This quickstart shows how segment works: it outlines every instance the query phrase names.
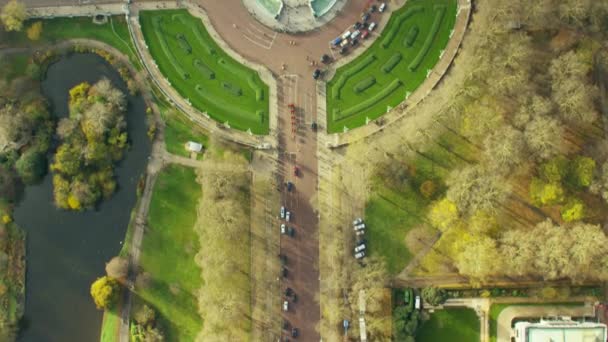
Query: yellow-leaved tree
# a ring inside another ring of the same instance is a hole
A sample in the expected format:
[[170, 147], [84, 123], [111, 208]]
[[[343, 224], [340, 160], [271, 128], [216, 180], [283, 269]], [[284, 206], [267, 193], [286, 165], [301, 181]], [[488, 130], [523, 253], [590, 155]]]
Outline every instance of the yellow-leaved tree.
[[107, 276], [99, 278], [93, 283], [91, 287], [90, 292], [95, 304], [98, 309], [103, 310], [111, 308], [115, 303], [118, 297], [119, 293], [119, 284], [117, 280]]

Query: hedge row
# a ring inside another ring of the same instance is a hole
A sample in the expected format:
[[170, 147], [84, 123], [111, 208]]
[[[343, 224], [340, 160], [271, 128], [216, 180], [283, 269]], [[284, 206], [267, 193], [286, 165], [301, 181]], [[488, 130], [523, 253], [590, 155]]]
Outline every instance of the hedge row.
[[157, 17], [152, 18], [153, 29], [158, 38], [159, 43], [163, 52], [167, 57], [172, 65], [180, 76], [185, 80], [190, 77], [188, 73], [182, 68], [169, 48], [165, 39], [165, 37], [161, 27], [161, 18]]
[[333, 111], [333, 117], [334, 121], [338, 121], [346, 118], [353, 115], [365, 110], [373, 106], [382, 100], [390, 95], [402, 85], [402, 82], [398, 79], [394, 79], [389, 85], [373, 96], [356, 105], [351, 107], [344, 110], [337, 109], [336, 107]]
[[354, 92], [356, 93], [360, 93], [366, 90], [372, 86], [376, 83], [376, 78], [372, 75], [370, 75], [356, 84], [353, 88]]
[[197, 39], [202, 46], [204, 47], [208, 54], [212, 55], [216, 55], [216, 50], [211, 46], [207, 40], [205, 40], [199, 26], [194, 24], [193, 28], [194, 34]]
[[384, 73], [388, 73], [392, 71], [397, 64], [401, 61], [402, 57], [401, 53], [397, 52], [396, 52], [381, 68]]
[[265, 121], [265, 111], [261, 110], [257, 110], [256, 112], [256, 116], [257, 115], [260, 122], [260, 123], [264, 123]]
[[206, 78], [211, 79], [215, 79], [215, 74], [213, 70], [206, 65], [200, 60], [195, 58], [194, 63], [195, 66]]
[[416, 39], [419, 32], [419, 30], [418, 26], [414, 26], [412, 27], [411, 27], [403, 42], [406, 47], [411, 47]]
[[247, 78], [249, 86], [255, 91], [256, 99], [256, 101], [263, 101], [264, 97], [264, 91], [263, 87], [260, 86], [256, 79], [256, 75], [252, 72], [248, 78]]
[[368, 66], [376, 60], [376, 56], [373, 54], [371, 54], [366, 57], [360, 62], [356, 65], [344, 71], [344, 72], [336, 82], [332, 88], [332, 95], [333, 99], [339, 99], [341, 91], [348, 79], [362, 70]]
[[222, 82], [222, 88], [230, 93], [235, 96], [240, 96], [242, 95], [242, 91], [241, 88], [237, 86], [227, 82]]
[[192, 53], [192, 49], [190, 45], [183, 34], [178, 34], [177, 33], [176, 38], [180, 47], [186, 54], [190, 54]]
[[405, 12], [395, 19], [396, 21], [392, 26], [390, 30], [386, 34], [381, 44], [382, 47], [386, 49], [390, 45], [400, 29], [401, 24], [415, 14], [424, 11], [424, 7], [420, 5], [414, 6]]
[[410, 64], [408, 68], [412, 72], [416, 70], [428, 52], [438, 32], [444, 16], [446, 10], [446, 6], [440, 5], [442, 6], [435, 6], [435, 17], [430, 31], [426, 38], [425, 42], [415, 58]]

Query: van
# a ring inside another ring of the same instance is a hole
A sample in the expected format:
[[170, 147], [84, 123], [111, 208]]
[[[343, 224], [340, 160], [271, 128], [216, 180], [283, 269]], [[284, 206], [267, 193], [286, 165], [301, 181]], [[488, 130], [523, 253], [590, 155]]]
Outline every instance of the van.
[[361, 251], [361, 252], [355, 254], [355, 258], [358, 259], [363, 259], [361, 258], [365, 257], [365, 252]]
[[346, 33], [345, 31], [341, 37], [344, 40], [348, 40], [346, 39], [350, 38], [351, 34], [351, 32], [347, 30]]
[[357, 246], [356, 246], [354, 250], [356, 254], [357, 253], [360, 252], [364, 250], [365, 250], [366, 247], [365, 244], [361, 244]]

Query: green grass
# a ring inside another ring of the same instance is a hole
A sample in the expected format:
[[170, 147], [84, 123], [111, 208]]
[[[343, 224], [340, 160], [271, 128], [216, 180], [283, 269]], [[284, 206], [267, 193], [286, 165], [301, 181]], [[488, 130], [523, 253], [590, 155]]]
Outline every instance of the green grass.
[[144, 271], [150, 273], [152, 280], [152, 285], [136, 293], [157, 311], [162, 328], [165, 332], [167, 341], [194, 341], [196, 334], [201, 330], [202, 321], [198, 313], [197, 293], [201, 286], [201, 272], [194, 259], [200, 247], [197, 235], [194, 230], [198, 202], [202, 192], [193, 169], [175, 165], [170, 165], [159, 174], [153, 192], [148, 219], [149, 226], [142, 243], [141, 258], [141, 265]]
[[[467, 157], [471, 156], [476, 151], [459, 137], [447, 131], [426, 151], [401, 166], [403, 169], [409, 166], [408, 179], [403, 185], [397, 186], [388, 182], [384, 177], [380, 176], [373, 179], [373, 184], [369, 199], [366, 205], [365, 216], [367, 229], [366, 233], [369, 241], [369, 255], [379, 253], [386, 263], [390, 273], [394, 275], [400, 272], [409, 262], [414, 257], [405, 245], [405, 238], [409, 230], [426, 222], [427, 206], [436, 198], [440, 197], [444, 190], [443, 181], [451, 169], [461, 166], [465, 162], [456, 155]], [[428, 199], [421, 195], [420, 186], [427, 180], [433, 181], [437, 187], [435, 194]], [[448, 146], [452, 152], [443, 147]]]
[[22, 76], [25, 74], [27, 67], [29, 63], [29, 54], [11, 54], [0, 58], [0, 71], [4, 76], [4, 78], [8, 81], [12, 80], [17, 77]]
[[[339, 68], [327, 87], [327, 117], [329, 133], [341, 132], [346, 127], [351, 129], [365, 124], [367, 118], [372, 120], [387, 112], [387, 106], [394, 107], [404, 101], [407, 93], [412, 92], [426, 79], [427, 70], [432, 69], [439, 59], [441, 52], [447, 44], [450, 33], [454, 26], [456, 15], [456, 0], [410, 0], [400, 9], [393, 14], [381, 35], [367, 51], [350, 63]], [[375, 76], [376, 83], [364, 91], [359, 92], [353, 91], [357, 84], [371, 76]], [[357, 70], [369, 56], [375, 56], [374, 61]], [[402, 84], [387, 91], [381, 92], [399, 79]], [[419, 28], [416, 35], [410, 34], [414, 27]], [[385, 66], [391, 66], [389, 72], [382, 71]], [[360, 105], [367, 100], [374, 102]], [[339, 96], [334, 96], [334, 92], [339, 92]], [[403, 56], [397, 62], [398, 55]], [[439, 15], [443, 8], [444, 14]]]
[[203, 144], [204, 148], [207, 148], [209, 139], [205, 132], [180, 113], [176, 113], [172, 111], [163, 110], [162, 113], [165, 124], [164, 137], [167, 151], [173, 154], [188, 157], [189, 153], [184, 147], [185, 143], [189, 141], [197, 142]]
[[490, 342], [497, 342], [497, 319], [501, 312], [507, 307], [516, 305], [519, 306], [535, 306], [550, 305], [573, 306], [581, 306], [585, 303], [575, 302], [547, 302], [545, 303], [502, 303], [492, 304], [490, 308], [489, 317], [489, 328]]
[[97, 40], [108, 44], [114, 47], [129, 57], [130, 61], [136, 68], [140, 69], [141, 67], [132, 42], [129, 33], [126, 20], [123, 16], [111, 16], [107, 23], [100, 25], [94, 24], [91, 17], [60, 18], [36, 20], [30, 20], [25, 23], [26, 28], [34, 22], [39, 21], [43, 21], [43, 31], [40, 40], [33, 42], [29, 40], [26, 35], [25, 30], [21, 32], [12, 32], [7, 35], [10, 43], [15, 46], [32, 45], [36, 46], [44, 44], [55, 43], [68, 39], [83, 38]]
[[438, 310], [433, 313], [428, 321], [423, 322], [416, 334], [416, 342], [422, 342], [450, 341], [453, 342], [478, 342], [480, 338], [480, 322], [474, 310], [466, 308], [449, 308], [451, 309]]
[[120, 315], [116, 313], [117, 312], [113, 311], [106, 311], [104, 314], [100, 339], [100, 342], [118, 342], [118, 332], [120, 324]]
[[253, 134], [267, 134], [269, 130], [268, 110], [269, 112], [268, 87], [260, 78], [256, 71], [250, 69], [234, 60], [218, 46], [206, 30], [201, 20], [192, 16], [185, 10], [166, 10], [164, 11], [141, 11], [140, 18], [143, 34], [153, 56], [160, 70], [168, 79], [173, 87], [196, 108], [207, 113], [214, 119], [223, 123], [227, 121], [232, 128], [245, 131], [250, 129]]

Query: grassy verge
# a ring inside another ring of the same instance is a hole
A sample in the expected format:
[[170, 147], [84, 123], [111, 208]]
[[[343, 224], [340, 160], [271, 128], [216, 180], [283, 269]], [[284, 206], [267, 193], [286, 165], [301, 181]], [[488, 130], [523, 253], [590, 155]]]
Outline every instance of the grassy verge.
[[435, 311], [427, 321], [423, 322], [416, 335], [416, 342], [423, 342], [448, 341], [459, 342], [468, 342], [479, 341], [480, 335], [480, 323], [477, 315], [474, 310], [466, 308], [452, 308]]
[[204, 148], [207, 148], [209, 139], [206, 133], [197, 125], [193, 123], [180, 113], [175, 111], [162, 109], [162, 116], [165, 123], [164, 136], [167, 151], [172, 154], [189, 157], [189, 152], [183, 147], [189, 141], [197, 142], [203, 144]]
[[585, 303], [575, 302], [548, 302], [546, 303], [502, 303], [492, 304], [490, 308], [489, 317], [489, 328], [490, 342], [497, 342], [497, 319], [501, 312], [506, 308], [513, 305], [522, 306], [539, 306], [550, 305], [573, 306], [581, 306]]
[[119, 310], [108, 310], [104, 312], [101, 333], [100, 338], [100, 342], [115, 342], [119, 341], [118, 337], [118, 333], [120, 324], [120, 317]]
[[142, 242], [141, 259], [140, 263], [144, 271], [150, 274], [152, 280], [150, 286], [136, 291], [142, 301], [156, 310], [167, 341], [193, 341], [203, 325], [198, 312], [197, 293], [201, 285], [200, 270], [193, 259], [200, 248], [194, 228], [196, 217], [196, 207], [202, 192], [193, 169], [175, 165], [170, 165], [159, 174], [152, 196], [148, 219], [148, 229]]
[[12, 32], [8, 34], [8, 41], [11, 46], [22, 46], [27, 45], [40, 46], [46, 44], [53, 44], [64, 40], [76, 38], [98, 40], [114, 47], [129, 57], [130, 61], [136, 68], [141, 69], [141, 65], [135, 51], [128, 29], [126, 19], [122, 16], [112, 16], [106, 24], [98, 25], [94, 23], [90, 17], [58, 18], [37, 20], [30, 20], [25, 23], [26, 28], [34, 22], [38, 21], [42, 21], [43, 25], [43, 30], [39, 40], [35, 41], [29, 40], [26, 35], [25, 30], [21, 32]]
[[[409, 1], [400, 9], [393, 13], [384, 31], [368, 50], [353, 61], [339, 68], [334, 77], [327, 85], [327, 115], [328, 131], [332, 133], [341, 132], [344, 127], [352, 128], [364, 125], [367, 118], [374, 119], [387, 112], [387, 107], [394, 107], [406, 99], [406, 93], [413, 92], [426, 79], [428, 70], [432, 69], [438, 61], [443, 50], [446, 46], [455, 23], [457, 2], [453, 0], [430, 0], [426, 1]], [[357, 85], [373, 76], [376, 82], [363, 90], [357, 89]]]
[[250, 129], [253, 134], [267, 134], [269, 129], [268, 114], [269, 109], [268, 86], [264, 84], [256, 72], [237, 62], [218, 46], [206, 30], [201, 20], [192, 16], [185, 10], [166, 10], [162, 11], [144, 11], [139, 14], [143, 33], [150, 50], [160, 70], [167, 78], [173, 87], [196, 108], [206, 113], [221, 123], [228, 122], [232, 128], [245, 131]]

